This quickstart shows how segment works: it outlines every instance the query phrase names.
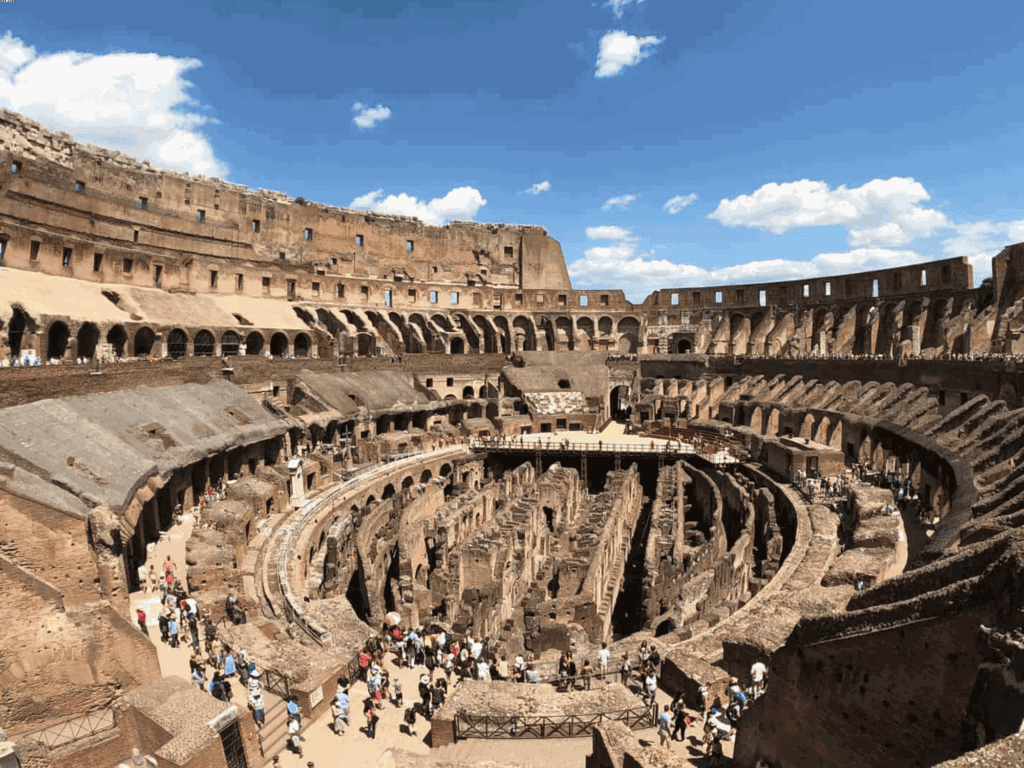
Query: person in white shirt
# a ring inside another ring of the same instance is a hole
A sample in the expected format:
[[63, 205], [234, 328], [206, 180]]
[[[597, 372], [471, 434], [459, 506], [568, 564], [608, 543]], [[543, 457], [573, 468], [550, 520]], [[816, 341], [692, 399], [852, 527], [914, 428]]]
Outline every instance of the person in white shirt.
[[607, 646], [607, 642], [603, 642], [602, 647], [598, 654], [599, 667], [601, 679], [604, 680], [607, 671], [610, 654]]
[[764, 691], [767, 672], [767, 666], [759, 660], [752, 665], [750, 674], [751, 674], [753, 693], [754, 698], [759, 697]]

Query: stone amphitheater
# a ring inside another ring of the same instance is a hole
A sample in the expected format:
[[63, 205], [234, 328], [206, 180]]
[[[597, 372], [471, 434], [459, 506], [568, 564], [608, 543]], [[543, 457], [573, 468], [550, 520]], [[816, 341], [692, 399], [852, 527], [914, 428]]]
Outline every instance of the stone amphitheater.
[[[364, 643], [392, 613], [406, 626], [486, 639], [492, 653], [532, 656], [545, 679], [564, 650], [591, 657], [607, 642], [614, 661], [648, 641], [662, 650], [661, 688], [692, 703], [700, 685], [724, 700], [731, 676], [745, 681], [755, 660], [769, 665], [769, 688], [743, 714], [729, 758], [740, 767], [1024, 765], [1024, 410], [1024, 244], [1006, 246], [979, 288], [966, 258], [802, 281], [658, 290], [636, 305], [619, 290], [574, 290], [558, 243], [542, 227], [456, 223], [438, 227], [157, 169], [0, 110], [0, 593], [7, 617], [0, 639], [0, 727], [7, 734], [3, 766], [233, 768], [264, 766], [285, 746], [243, 706], [228, 706], [163, 669], [163, 649], [134, 625], [140, 576], [174, 535], [182, 535], [188, 586], [230, 647], [248, 649], [260, 662], [268, 695], [293, 695], [309, 722], [321, 717]], [[378, 765], [454, 766], [453, 745], [496, 736], [487, 728], [545, 717], [555, 732], [519, 733], [498, 764], [547, 764], [517, 756], [530, 736], [552, 736], [589, 768], [707, 765], [701, 754], [653, 746], [641, 699], [617, 684], [562, 694], [547, 686], [466, 681], [434, 715], [421, 753], [387, 748]], [[246, 623], [225, 622], [228, 595], [236, 599]]]

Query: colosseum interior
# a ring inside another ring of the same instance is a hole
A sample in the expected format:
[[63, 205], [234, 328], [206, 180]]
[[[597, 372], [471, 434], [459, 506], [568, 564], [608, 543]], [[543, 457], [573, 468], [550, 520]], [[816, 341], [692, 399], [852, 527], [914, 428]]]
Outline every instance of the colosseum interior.
[[[552, 685], [560, 653], [590, 658], [607, 642], [614, 665], [646, 641], [661, 650], [660, 697], [680, 695], [693, 711], [699, 686], [724, 702], [731, 677], [745, 684], [756, 660], [770, 669], [765, 694], [748, 704], [725, 750], [736, 766], [1019, 766], [1024, 760], [1024, 413], [1018, 404], [1024, 384], [1024, 244], [1008, 245], [993, 261], [993, 277], [976, 287], [966, 258], [793, 282], [658, 290], [636, 305], [619, 290], [573, 290], [559, 244], [541, 227], [457, 223], [438, 228], [413, 219], [350, 210], [152, 167], [2, 111], [0, 120], [0, 593], [8, 615], [0, 639], [0, 724], [22, 766], [212, 768], [304, 765], [285, 748], [283, 696], [295, 696], [313, 740], [324, 737], [337, 679], [358, 670], [357, 654], [391, 614], [407, 628], [487, 640], [488, 653], [533, 658], [543, 686], [469, 680], [454, 686], [417, 750], [381, 746], [392, 766], [455, 766], [461, 745], [512, 735], [501, 765], [545, 763], [519, 756], [530, 736], [566, 737], [579, 767], [709, 765], [701, 748], [658, 747], [650, 708], [618, 682], [562, 692]], [[134, 610], [159, 548], [179, 537], [186, 585], [228, 649], [247, 649], [262, 671], [269, 721], [258, 731], [241, 689], [232, 707], [189, 683], [187, 665], [169, 672], [158, 632], [140, 633]], [[369, 742], [355, 731], [365, 690], [353, 684], [351, 744]]]

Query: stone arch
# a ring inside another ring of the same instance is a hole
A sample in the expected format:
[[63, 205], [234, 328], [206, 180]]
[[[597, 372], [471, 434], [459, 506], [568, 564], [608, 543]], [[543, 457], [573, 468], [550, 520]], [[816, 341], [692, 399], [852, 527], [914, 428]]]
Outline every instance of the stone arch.
[[125, 350], [127, 343], [127, 333], [122, 325], [116, 324], [109, 329], [105, 337], [106, 343], [110, 345], [113, 356], [117, 358], [125, 357]]
[[751, 334], [751, 323], [749, 318], [741, 313], [734, 313], [730, 319], [730, 352], [734, 355], [746, 355], [749, 346]]
[[886, 455], [883, 447], [880, 442], [875, 445], [871, 455], [871, 466], [874, 471], [879, 472], [884, 472], [886, 463]]
[[749, 426], [754, 434], [762, 434], [762, 423], [763, 419], [762, 415], [762, 411], [760, 407], [755, 407], [751, 414]]
[[155, 342], [155, 334], [151, 328], [147, 327], [142, 327], [137, 330], [134, 336], [133, 343], [133, 355], [137, 357], [146, 357], [152, 352]]
[[239, 335], [231, 329], [222, 334], [220, 345], [221, 355], [226, 357], [231, 356], [237, 356], [239, 353], [241, 342]]
[[443, 477], [449, 477], [452, 473], [452, 468], [450, 464], [446, 463], [440, 467], [439, 474]]
[[408, 476], [403, 479], [401, 484], [402, 490], [407, 489], [413, 486], [415, 481], [412, 476]]
[[81, 325], [77, 334], [77, 349], [78, 357], [82, 358], [91, 359], [94, 357], [100, 337], [100, 333], [98, 328], [93, 322], [86, 322]]
[[857, 462], [863, 466], [868, 468], [871, 464], [872, 456], [872, 445], [870, 436], [865, 436], [858, 449]]
[[779, 433], [779, 421], [780, 413], [778, 409], [774, 409], [773, 408], [765, 425], [765, 429], [764, 434], [770, 436], [777, 436]]
[[814, 417], [812, 414], [806, 414], [802, 421], [798, 436], [807, 439], [813, 439]]
[[817, 443], [827, 444], [830, 425], [830, 420], [828, 416], [822, 416], [816, 427], [813, 439]]
[[263, 353], [265, 341], [263, 336], [260, 332], [253, 331], [246, 336], [245, 343], [245, 356], [257, 356]]
[[500, 351], [495, 331], [492, 325], [485, 316], [479, 314], [472, 317], [473, 321], [483, 334], [483, 347], [481, 351], [485, 353], [496, 353]]
[[275, 332], [271, 338], [270, 347], [270, 353], [272, 357], [282, 357], [288, 355], [288, 340], [286, 335], [281, 332]]
[[460, 313], [454, 315], [457, 324], [465, 336], [467, 347], [471, 350], [478, 353], [481, 351], [480, 337], [472, 321], [466, 316]]
[[419, 483], [426, 484], [434, 477], [430, 469], [426, 469], [421, 473]]
[[576, 326], [579, 331], [589, 339], [593, 339], [595, 336], [595, 324], [592, 318], [584, 316], [578, 318], [576, 322]]
[[512, 336], [507, 318], [499, 315], [494, 318], [494, 325], [498, 332], [499, 339], [502, 353], [508, 354], [512, 348]]
[[468, 386], [463, 387], [462, 394], [462, 399], [471, 399], [475, 397], [475, 393], [474, 388], [470, 385], [466, 385]]
[[426, 347], [425, 351], [438, 353], [444, 350], [439, 348], [440, 340], [436, 340], [435, 336], [425, 318], [420, 313], [414, 313], [408, 317], [409, 324], [418, 328], [423, 338]]
[[466, 350], [464, 339], [460, 337], [455, 337], [450, 340], [450, 354], [465, 354]]
[[603, 336], [609, 335], [613, 332], [614, 326], [614, 322], [612, 318], [608, 316], [603, 316], [599, 318], [597, 326], [599, 334]]
[[193, 354], [197, 357], [206, 357], [213, 356], [215, 349], [215, 339], [213, 335], [210, 331], [204, 329], [197, 332], [193, 341]]
[[306, 334], [301, 332], [295, 336], [294, 343], [294, 356], [297, 358], [305, 358], [310, 356], [311, 350], [311, 344], [310, 337]]
[[554, 325], [554, 338], [556, 345], [566, 345], [570, 351], [575, 350], [575, 337], [572, 319], [565, 316], [560, 316], [556, 318]]
[[167, 356], [173, 359], [179, 359], [183, 357], [187, 354], [188, 340], [185, 331], [179, 328], [175, 328], [168, 334], [167, 343]]
[[832, 429], [828, 439], [827, 444], [831, 447], [839, 450], [843, 450], [843, 424], [841, 420], [837, 420], [836, 423]]
[[939, 347], [944, 351], [953, 351], [946, 349], [946, 336], [944, 324], [950, 314], [952, 302], [944, 298], [940, 298], [932, 301], [930, 305], [921, 344], [922, 349]]
[[693, 352], [693, 345], [690, 339], [682, 338], [677, 341], [675, 350], [674, 351], [679, 354], [689, 354]]
[[513, 318], [513, 348], [517, 351], [534, 351], [536, 348], [536, 334], [534, 326], [530, 319], [521, 315]]
[[47, 348], [46, 359], [59, 359], [63, 357], [67, 349], [70, 333], [67, 325], [60, 321], [56, 321], [50, 324], [47, 334]]

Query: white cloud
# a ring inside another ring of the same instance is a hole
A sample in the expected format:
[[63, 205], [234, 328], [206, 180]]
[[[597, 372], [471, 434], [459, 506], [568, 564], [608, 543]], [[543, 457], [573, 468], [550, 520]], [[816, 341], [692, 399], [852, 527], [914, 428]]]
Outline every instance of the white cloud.
[[664, 204], [663, 209], [670, 214], [676, 214], [687, 208], [699, 198], [694, 192], [685, 196], [675, 196], [671, 198]]
[[71, 51], [41, 54], [8, 32], [0, 40], [0, 104], [44, 124], [48, 129], [69, 132], [80, 142], [91, 143], [124, 152], [164, 168], [225, 178], [230, 170], [215, 154], [209, 141], [199, 129], [212, 120], [199, 112], [199, 104], [187, 94], [192, 85], [183, 75], [201, 65], [200, 60], [159, 55], [154, 53], [116, 52], [98, 55]]
[[752, 194], [723, 200], [709, 217], [727, 226], [757, 227], [779, 235], [792, 228], [835, 225], [847, 226], [849, 244], [854, 247], [874, 245], [901, 246], [921, 237], [928, 237], [938, 230], [949, 228], [953, 225], [941, 211], [922, 207], [919, 203], [931, 199], [923, 185], [911, 178], [894, 177], [886, 180], [876, 179], [852, 190], [843, 185], [831, 190], [825, 182], [805, 179], [793, 182], [765, 184]]
[[991, 259], [1007, 245], [1024, 241], [1024, 219], [1015, 221], [1003, 222], [984, 221], [954, 225], [955, 235], [942, 241], [943, 253], [946, 258], [964, 256], [968, 257], [974, 269], [974, 277], [976, 285], [991, 275]]
[[586, 234], [589, 239], [605, 239], [625, 241], [633, 239], [631, 232], [625, 228], [617, 226], [597, 226], [586, 228]]
[[356, 113], [353, 119], [353, 123], [358, 127], [364, 129], [373, 127], [378, 123], [390, 118], [392, 114], [391, 109], [380, 104], [374, 107], [370, 107], [359, 102], [355, 102], [352, 108]]
[[634, 194], [629, 194], [621, 196], [610, 198], [603, 204], [602, 209], [603, 211], [607, 211], [614, 207], [617, 207], [621, 209], [626, 209], [628, 205], [638, 199], [638, 195]]
[[783, 259], [758, 260], [730, 266], [711, 269], [655, 257], [655, 251], [639, 251], [637, 240], [630, 231], [617, 227], [596, 227], [586, 229], [590, 239], [611, 239], [616, 241], [609, 245], [592, 247], [584, 250], [584, 257], [570, 263], [568, 269], [574, 284], [581, 288], [599, 287], [611, 285], [622, 287], [632, 301], [639, 302], [651, 292], [662, 288], [740, 284], [801, 279], [900, 266], [929, 260], [929, 258], [913, 251], [878, 248], [860, 248], [838, 253], [822, 253], [807, 261]]
[[549, 191], [551, 188], [551, 183], [547, 180], [533, 185], [525, 191], [528, 193], [536, 196], [543, 192]]
[[[605, 7], [611, 7], [614, 15], [618, 18], [622, 18], [623, 14], [623, 10], [625, 6], [629, 5], [632, 0], [609, 0], [609, 2], [605, 3]], [[645, 0], [637, 0], [638, 5], [643, 3]]]
[[443, 198], [436, 198], [429, 201], [421, 201], [404, 193], [383, 197], [383, 190], [372, 191], [354, 199], [349, 207], [370, 210], [385, 214], [412, 216], [418, 218], [427, 224], [442, 225], [452, 220], [470, 221], [486, 202], [479, 191], [471, 187], [459, 187], [451, 190]]
[[596, 66], [595, 76], [600, 78], [618, 75], [625, 67], [635, 65], [652, 54], [656, 46], [665, 40], [654, 36], [637, 37], [620, 30], [615, 30], [607, 33], [600, 39], [600, 46]]

